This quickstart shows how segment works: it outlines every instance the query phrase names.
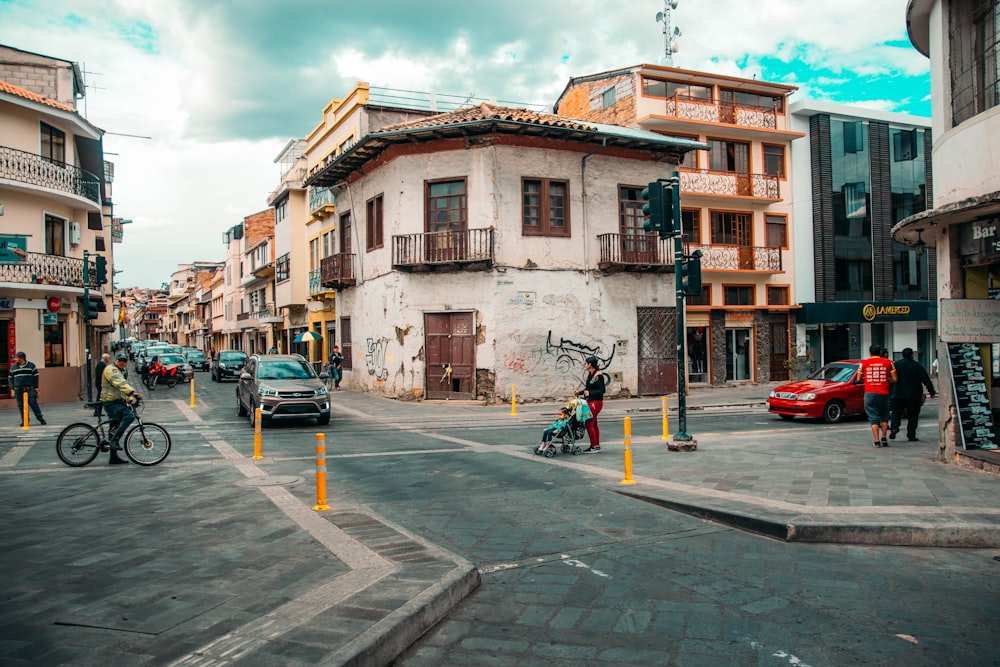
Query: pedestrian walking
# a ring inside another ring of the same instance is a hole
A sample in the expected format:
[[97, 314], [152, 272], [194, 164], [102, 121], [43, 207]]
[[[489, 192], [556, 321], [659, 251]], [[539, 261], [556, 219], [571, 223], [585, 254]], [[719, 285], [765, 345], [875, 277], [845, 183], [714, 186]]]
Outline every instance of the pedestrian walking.
[[329, 359], [335, 389], [339, 391], [343, 372], [343, 366], [344, 358], [340, 351], [339, 346], [334, 345], [331, 353]]
[[95, 383], [96, 391], [95, 400], [99, 403], [94, 411], [94, 417], [101, 417], [103, 410], [99, 400], [102, 389], [102, 381], [103, 373], [105, 369], [111, 361], [111, 355], [108, 353], [103, 353], [100, 358], [95, 367]]
[[24, 416], [24, 401], [26, 400], [38, 421], [42, 426], [47, 424], [42, 414], [37, 401], [37, 395], [39, 387], [39, 376], [37, 368], [34, 363], [27, 360], [24, 352], [19, 351], [15, 353], [14, 362], [10, 369], [9, 376], [9, 384], [15, 393], [18, 409], [19, 419], [18, 423], [23, 424]]
[[857, 372], [858, 379], [864, 381], [864, 405], [873, 436], [873, 448], [888, 447], [887, 434], [888, 430], [890, 385], [896, 381], [896, 372], [892, 362], [882, 356], [882, 348], [878, 345], [871, 345], [869, 349], [870, 358], [863, 360]]
[[128, 384], [124, 372], [128, 365], [128, 355], [122, 351], [116, 354], [114, 363], [107, 366], [102, 375], [102, 391], [99, 399], [106, 411], [111, 422], [109, 433], [110, 458], [109, 465], [125, 464], [129, 461], [118, 456], [120, 438], [129, 424], [133, 421], [134, 416], [127, 404], [131, 398], [142, 399], [141, 395]]
[[893, 408], [889, 437], [894, 440], [899, 430], [901, 419], [905, 414], [907, 420], [906, 429], [908, 441], [917, 441], [916, 433], [921, 408], [924, 401], [924, 387], [932, 398], [936, 392], [928, 374], [922, 365], [913, 359], [913, 350], [908, 347], [902, 350], [902, 358], [895, 363], [897, 380], [894, 386], [892, 402]]
[[575, 396], [583, 396], [591, 410], [593, 417], [586, 422], [586, 428], [590, 442], [589, 448], [585, 452], [595, 453], [600, 451], [600, 432], [598, 422], [598, 415], [602, 409], [605, 390], [604, 374], [597, 369], [598, 359], [592, 356], [586, 359], [585, 364], [586, 373], [584, 390], [574, 392]]

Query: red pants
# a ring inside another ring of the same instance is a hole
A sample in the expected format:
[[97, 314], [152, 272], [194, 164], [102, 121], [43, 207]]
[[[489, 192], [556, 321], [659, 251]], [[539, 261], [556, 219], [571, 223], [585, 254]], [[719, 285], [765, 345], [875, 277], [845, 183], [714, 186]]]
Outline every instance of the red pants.
[[587, 401], [593, 415], [591, 419], [586, 422], [586, 428], [589, 438], [591, 447], [600, 447], [600, 432], [598, 422], [598, 416], [603, 407], [603, 400], [597, 401]]

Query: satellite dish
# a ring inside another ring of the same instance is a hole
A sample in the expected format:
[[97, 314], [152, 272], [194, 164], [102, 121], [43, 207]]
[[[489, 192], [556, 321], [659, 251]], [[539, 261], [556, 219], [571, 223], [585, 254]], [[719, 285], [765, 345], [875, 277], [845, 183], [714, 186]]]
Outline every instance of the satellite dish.
[[662, 22], [664, 17], [663, 12], [657, 12], [656, 17], [657, 22]]
[[671, 44], [670, 49], [672, 53], [677, 53], [679, 50], [679, 44], [675, 42]]
[[680, 28], [675, 26], [673, 32], [674, 37], [680, 37], [682, 33]]
[[669, 5], [671, 10], [672, 9], [673, 10], [677, 8], [678, 4], [677, 0], [670, 0]]

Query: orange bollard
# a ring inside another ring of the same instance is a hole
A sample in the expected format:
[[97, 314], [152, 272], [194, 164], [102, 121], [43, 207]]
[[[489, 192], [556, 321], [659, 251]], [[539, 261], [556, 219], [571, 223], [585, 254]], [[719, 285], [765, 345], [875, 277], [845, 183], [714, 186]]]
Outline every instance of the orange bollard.
[[327, 505], [326, 490], [326, 468], [325, 445], [325, 436], [322, 432], [315, 435], [316, 441], [316, 491], [317, 503], [312, 509], [315, 511], [329, 510], [331, 508]]
[[516, 416], [517, 412], [516, 411], [516, 384], [512, 384], [511, 406], [512, 404], [511, 411], [511, 416]]
[[620, 483], [624, 485], [630, 485], [635, 484], [632, 474], [632, 455], [631, 444], [632, 440], [631, 423], [630, 417], [624, 417], [624, 430], [625, 434], [624, 441], [624, 478]]
[[29, 419], [29, 413], [28, 396], [27, 392], [22, 392], [22, 399], [23, 415], [22, 430], [30, 430]]
[[194, 408], [196, 407], [195, 392], [195, 381], [193, 375], [190, 381], [190, 407]]
[[260, 408], [255, 408], [255, 414], [254, 425], [255, 429], [254, 440], [254, 455], [252, 458], [255, 460], [259, 460], [263, 459], [261, 452], [261, 427], [262, 417]]
[[662, 440], [669, 440], [669, 426], [667, 402], [667, 397], [663, 396], [661, 400], [662, 426]]

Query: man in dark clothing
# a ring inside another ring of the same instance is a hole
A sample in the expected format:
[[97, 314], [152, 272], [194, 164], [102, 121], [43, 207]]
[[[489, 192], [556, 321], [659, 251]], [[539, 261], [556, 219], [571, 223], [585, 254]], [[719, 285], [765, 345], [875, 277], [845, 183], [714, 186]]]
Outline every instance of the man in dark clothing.
[[24, 411], [24, 400], [26, 400], [41, 425], [46, 425], [37, 401], [37, 395], [39, 380], [38, 370], [34, 363], [27, 361], [25, 353], [20, 351], [15, 354], [15, 364], [10, 367], [10, 386], [16, 394], [20, 424], [23, 419]]
[[913, 350], [908, 347], [902, 350], [902, 358], [895, 363], [897, 375], [893, 396], [893, 410], [889, 437], [894, 439], [899, 430], [901, 418], [905, 413], [907, 420], [907, 436], [909, 441], [917, 441], [916, 433], [920, 411], [924, 400], [923, 390], [924, 386], [931, 397], [937, 395], [927, 372], [922, 365], [913, 360]]
[[104, 352], [95, 367], [95, 383], [96, 393], [93, 399], [98, 402], [98, 404], [94, 411], [94, 417], [101, 417], [103, 412], [102, 407], [99, 401], [100, 394], [102, 390], [102, 381], [103, 373], [108, 364], [111, 360], [110, 354]]

